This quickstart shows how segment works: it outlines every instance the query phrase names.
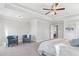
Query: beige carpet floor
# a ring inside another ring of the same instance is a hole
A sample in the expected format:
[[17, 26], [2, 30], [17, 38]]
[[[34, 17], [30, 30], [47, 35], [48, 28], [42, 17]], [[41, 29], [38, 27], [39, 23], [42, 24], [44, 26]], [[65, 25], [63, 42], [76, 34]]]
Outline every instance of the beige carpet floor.
[[39, 44], [40, 43], [33, 42], [31, 43], [23, 43], [25, 44], [21, 43], [19, 45], [11, 47], [0, 47], [0, 56], [39, 56], [38, 52], [37, 51]]

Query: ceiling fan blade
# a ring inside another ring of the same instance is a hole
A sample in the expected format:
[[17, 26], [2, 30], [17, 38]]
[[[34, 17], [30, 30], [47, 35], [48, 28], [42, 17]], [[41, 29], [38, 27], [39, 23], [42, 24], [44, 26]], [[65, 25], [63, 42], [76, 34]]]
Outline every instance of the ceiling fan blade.
[[43, 8], [43, 10], [49, 10], [51, 9]]
[[57, 7], [59, 4], [60, 3], [55, 3], [55, 7]]
[[44, 14], [46, 15], [50, 13], [50, 11], [46, 13]]
[[58, 13], [54, 12], [54, 16], [55, 15]]
[[59, 9], [55, 9], [58, 10], [65, 10], [65, 8], [57, 8]]

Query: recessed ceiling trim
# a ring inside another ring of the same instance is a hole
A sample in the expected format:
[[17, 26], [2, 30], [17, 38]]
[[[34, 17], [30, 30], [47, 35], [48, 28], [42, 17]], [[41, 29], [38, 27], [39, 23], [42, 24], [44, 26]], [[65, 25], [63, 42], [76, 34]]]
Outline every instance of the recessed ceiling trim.
[[25, 8], [22, 6], [18, 4], [19, 5], [13, 4], [7, 4], [6, 8], [13, 9], [12, 7], [14, 7], [18, 9], [18, 10], [21, 9], [21, 11], [29, 12], [35, 14], [32, 16], [40, 17], [49, 21], [53, 21], [54, 20], [50, 17], [42, 14], [29, 9]]

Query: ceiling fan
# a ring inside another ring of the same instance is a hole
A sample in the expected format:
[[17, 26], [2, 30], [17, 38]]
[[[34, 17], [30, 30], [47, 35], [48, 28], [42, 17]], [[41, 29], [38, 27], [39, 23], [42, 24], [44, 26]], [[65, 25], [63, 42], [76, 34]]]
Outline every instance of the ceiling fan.
[[50, 9], [47, 8], [43, 8], [43, 10], [50, 10], [46, 13], [44, 14], [46, 15], [53, 11], [55, 16], [57, 13], [57, 11], [61, 10], [65, 10], [65, 8], [59, 8], [59, 3], [53, 3], [53, 6], [52, 4]]

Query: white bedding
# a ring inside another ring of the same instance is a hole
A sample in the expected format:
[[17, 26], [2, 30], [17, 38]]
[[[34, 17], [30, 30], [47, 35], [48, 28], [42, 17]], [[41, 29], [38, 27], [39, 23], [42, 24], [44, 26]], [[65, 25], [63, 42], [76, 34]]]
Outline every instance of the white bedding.
[[[40, 55], [44, 54], [48, 56], [60, 56], [58, 55], [63, 56], [67, 55], [68, 56], [69, 55], [70, 56], [74, 55], [72, 56], [79, 55], [78, 51], [79, 53], [79, 48], [73, 47], [70, 46], [68, 42], [69, 41], [67, 41], [60, 39], [54, 39], [56, 40], [52, 40], [46, 41], [40, 44], [39, 49], [38, 47], [38, 52]], [[75, 50], [75, 54], [74, 52]], [[69, 54], [69, 52], [70, 52], [70, 53]]]

